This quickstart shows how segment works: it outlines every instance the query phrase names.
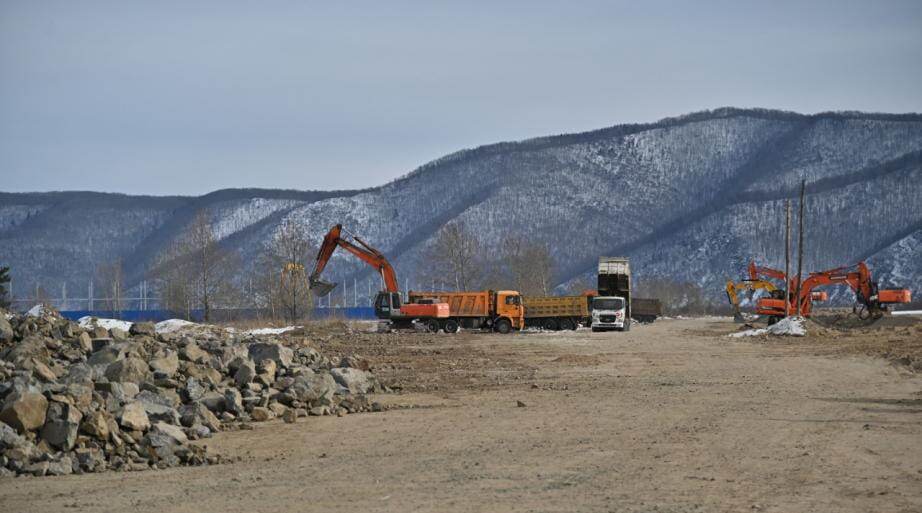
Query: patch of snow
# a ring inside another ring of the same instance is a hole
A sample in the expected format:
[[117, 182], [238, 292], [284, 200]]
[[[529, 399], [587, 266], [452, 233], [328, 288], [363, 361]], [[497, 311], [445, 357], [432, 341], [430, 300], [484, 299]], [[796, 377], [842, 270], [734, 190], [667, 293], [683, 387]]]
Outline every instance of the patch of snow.
[[263, 328], [248, 330], [243, 333], [249, 335], [279, 335], [291, 331], [302, 328], [302, 326], [289, 326], [281, 328]]
[[155, 324], [155, 331], [158, 333], [170, 333], [181, 330], [188, 327], [197, 325], [196, 323], [180, 319], [168, 319]]
[[753, 329], [728, 335], [734, 338], [765, 335], [784, 336], [806, 336], [806, 331], [803, 317], [788, 317], [766, 328]]
[[46, 312], [46, 308], [41, 304], [36, 304], [30, 309], [26, 313], [27, 316], [35, 317], [39, 317], [43, 316]]
[[905, 310], [903, 311], [892, 311], [891, 314], [893, 315], [902, 316], [900, 315], [907, 316], [922, 315], [922, 310]]
[[108, 330], [110, 329], [117, 328], [127, 332], [133, 324], [132, 322], [114, 319], [104, 318], [100, 318], [89, 316], [84, 316], [77, 320], [81, 328], [88, 329], [95, 327], [102, 327]]

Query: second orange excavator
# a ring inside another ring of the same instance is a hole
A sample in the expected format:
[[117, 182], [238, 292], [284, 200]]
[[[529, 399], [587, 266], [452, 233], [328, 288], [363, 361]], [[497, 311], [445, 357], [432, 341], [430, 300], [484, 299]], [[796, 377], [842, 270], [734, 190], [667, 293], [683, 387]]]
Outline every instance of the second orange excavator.
[[[878, 318], [886, 312], [891, 304], [906, 303], [911, 302], [911, 292], [907, 289], [894, 289], [880, 290], [877, 283], [872, 280], [870, 271], [864, 261], [857, 264], [809, 274], [801, 285], [799, 298], [796, 298], [797, 278], [793, 277], [788, 283], [789, 307], [790, 314], [807, 317], [811, 315], [814, 301], [827, 299], [826, 292], [813, 290], [819, 287], [840, 284], [847, 285], [855, 292], [856, 298], [854, 309], [860, 319]], [[764, 298], [757, 301], [756, 313], [769, 316], [770, 323], [785, 316], [785, 302], [782, 294], [782, 299]], [[783, 280], [784, 274], [768, 268], [760, 268], [751, 263], [750, 274], [762, 274]]]
[[376, 317], [387, 322], [390, 328], [401, 329], [413, 328], [413, 321], [419, 321], [427, 325], [433, 320], [449, 318], [449, 304], [442, 302], [414, 303], [403, 303], [400, 296], [397, 279], [394, 269], [382, 253], [353, 234], [346, 233], [349, 239], [342, 237], [345, 231], [341, 225], [337, 224], [326, 235], [316, 258], [315, 266], [309, 278], [310, 289], [318, 296], [325, 296], [333, 290], [335, 284], [322, 281], [320, 276], [337, 247], [341, 247], [377, 270], [382, 277], [384, 289], [375, 296], [374, 307]]

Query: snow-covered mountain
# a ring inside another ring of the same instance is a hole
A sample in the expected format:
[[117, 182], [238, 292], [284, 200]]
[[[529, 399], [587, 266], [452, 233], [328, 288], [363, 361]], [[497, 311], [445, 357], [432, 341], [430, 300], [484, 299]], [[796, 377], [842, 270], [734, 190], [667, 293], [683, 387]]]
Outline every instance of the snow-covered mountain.
[[[807, 115], [778, 111], [727, 109], [697, 113], [643, 125], [621, 125], [585, 133], [561, 135], [460, 151], [424, 165], [404, 177], [379, 187], [357, 191], [309, 192], [256, 190], [224, 190], [201, 197], [137, 197], [89, 193], [0, 194], [0, 264], [11, 265], [18, 294], [40, 284], [56, 295], [64, 282], [74, 295], [86, 295], [87, 279], [97, 262], [123, 256], [133, 279], [139, 279], [154, 256], [200, 208], [209, 208], [225, 244], [239, 251], [249, 264], [286, 219], [304, 224], [318, 241], [330, 226], [339, 222], [389, 254], [403, 283], [420, 286], [423, 250], [443, 224], [459, 219], [476, 232], [487, 248], [497, 248], [504, 238], [517, 236], [547, 243], [557, 263], [559, 285], [591, 275], [598, 255], [630, 255], [639, 282], [653, 278], [699, 283], [716, 300], [727, 277], [739, 276], [750, 259], [781, 268], [783, 264], [784, 199], [796, 198], [801, 178], [808, 180], [806, 270], [819, 270], [867, 259], [883, 284], [922, 288], [922, 115], [835, 113]], [[371, 279], [360, 266], [344, 259], [330, 266], [334, 277], [363, 280]]]

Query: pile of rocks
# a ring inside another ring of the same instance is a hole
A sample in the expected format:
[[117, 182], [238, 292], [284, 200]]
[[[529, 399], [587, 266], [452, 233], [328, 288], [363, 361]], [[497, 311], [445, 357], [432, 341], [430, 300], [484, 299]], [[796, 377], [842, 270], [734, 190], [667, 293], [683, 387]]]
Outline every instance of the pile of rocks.
[[42, 310], [21, 316], [0, 312], [0, 474], [56, 475], [112, 469], [133, 470], [214, 463], [220, 460], [190, 440], [209, 437], [218, 430], [279, 417], [290, 423], [308, 415], [334, 415], [380, 409], [379, 404], [369, 404], [365, 394], [380, 388], [364, 360], [350, 357], [330, 360], [299, 340], [234, 333], [220, 329], [158, 332], [152, 323], [135, 323], [128, 330], [95, 326], [83, 328], [52, 311]]

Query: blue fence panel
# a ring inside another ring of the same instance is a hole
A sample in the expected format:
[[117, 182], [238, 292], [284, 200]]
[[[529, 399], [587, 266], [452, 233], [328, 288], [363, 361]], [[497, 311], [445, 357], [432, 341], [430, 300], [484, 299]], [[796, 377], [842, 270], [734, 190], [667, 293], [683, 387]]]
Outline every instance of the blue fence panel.
[[[140, 322], [144, 321], [155, 322], [180, 317], [176, 312], [165, 310], [123, 310], [119, 312], [114, 312], [107, 310], [73, 310], [60, 312], [63, 317], [75, 321], [82, 317], [89, 316], [103, 318], [115, 318], [132, 322]], [[373, 307], [344, 307], [342, 308], [315, 308], [311, 310], [310, 319], [376, 320]], [[264, 318], [268, 317], [267, 312], [256, 309], [223, 309], [212, 312], [214, 320], [248, 320]], [[203, 310], [192, 310], [191, 321], [202, 322], [203, 316]]]

